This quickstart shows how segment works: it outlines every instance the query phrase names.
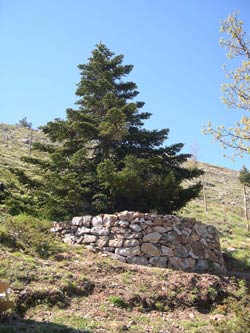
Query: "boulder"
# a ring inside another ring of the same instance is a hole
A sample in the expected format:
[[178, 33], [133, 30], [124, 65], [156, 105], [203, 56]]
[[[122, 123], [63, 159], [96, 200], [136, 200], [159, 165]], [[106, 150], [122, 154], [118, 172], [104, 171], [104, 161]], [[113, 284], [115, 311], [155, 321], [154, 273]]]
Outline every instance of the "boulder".
[[127, 257], [126, 262], [130, 264], [133, 264], [146, 266], [148, 265], [148, 261], [145, 257], [141, 256], [134, 256], [130, 257]]
[[140, 246], [134, 246], [136, 247], [118, 248], [115, 250], [115, 254], [123, 256], [128, 257], [139, 255], [141, 254]]
[[78, 217], [73, 217], [72, 221], [72, 225], [81, 226], [82, 226], [83, 221], [83, 217], [81, 216], [76, 216]]
[[103, 222], [103, 220], [101, 216], [99, 215], [92, 218], [92, 226], [95, 227], [102, 226]]
[[173, 249], [169, 247], [163, 246], [162, 244], [161, 249], [161, 255], [163, 255], [168, 257], [172, 257], [173, 255]]
[[128, 239], [130, 240], [125, 240], [123, 246], [126, 247], [131, 247], [140, 245], [139, 241], [136, 239]]
[[142, 252], [149, 256], [160, 256], [160, 250], [154, 245], [150, 243], [143, 243], [141, 247]]
[[153, 257], [149, 259], [149, 262], [152, 266], [157, 267], [165, 268], [167, 267], [167, 263], [168, 259], [166, 257], [162, 257], [158, 256], [157, 257]]
[[143, 238], [143, 242], [158, 243], [161, 238], [161, 234], [158, 232], [151, 232], [153, 233], [146, 234]]

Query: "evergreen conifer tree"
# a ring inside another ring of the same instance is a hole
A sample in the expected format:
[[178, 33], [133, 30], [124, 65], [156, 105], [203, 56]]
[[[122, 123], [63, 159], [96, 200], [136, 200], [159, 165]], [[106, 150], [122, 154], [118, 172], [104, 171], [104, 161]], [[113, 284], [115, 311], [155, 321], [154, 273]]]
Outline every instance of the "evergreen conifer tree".
[[48, 153], [48, 159], [42, 160], [29, 157], [25, 160], [32, 163], [41, 171], [40, 185], [36, 181], [36, 186], [31, 189], [37, 206], [48, 216], [54, 218], [69, 218], [75, 215], [92, 214], [100, 212], [111, 212], [123, 210], [156, 211], [160, 213], [171, 213], [181, 208], [190, 200], [198, 195], [201, 188], [200, 183], [190, 186], [182, 186], [184, 180], [189, 180], [200, 175], [201, 171], [196, 168], [191, 170], [181, 166], [191, 155], [179, 153], [184, 145], [180, 143], [169, 146], [163, 146], [169, 134], [169, 129], [155, 130], [148, 130], [143, 127], [144, 121], [150, 118], [151, 114], [140, 110], [145, 103], [133, 100], [138, 94], [136, 83], [125, 81], [125, 77], [131, 72], [133, 65], [123, 65], [123, 55], [114, 55], [104, 44], [100, 43], [96, 46], [87, 64], [79, 65], [81, 78], [76, 91], [78, 109], [66, 109], [66, 120], [56, 119], [43, 126], [42, 130], [52, 140], [50, 144], [34, 143], [34, 148]]

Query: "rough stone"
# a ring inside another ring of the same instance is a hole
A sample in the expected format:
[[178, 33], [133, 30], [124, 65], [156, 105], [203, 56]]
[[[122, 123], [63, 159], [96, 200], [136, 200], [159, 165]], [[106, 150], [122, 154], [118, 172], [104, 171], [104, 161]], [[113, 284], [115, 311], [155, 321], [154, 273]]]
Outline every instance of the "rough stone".
[[105, 213], [103, 220], [103, 224], [104, 226], [109, 227], [114, 226], [114, 225], [117, 220], [118, 219], [116, 215], [106, 214]]
[[125, 240], [123, 246], [126, 247], [131, 247], [140, 245], [139, 241], [136, 239], [128, 239], [130, 240]]
[[107, 247], [103, 247], [103, 251], [106, 252], [114, 252], [115, 251], [115, 247], [105, 246]]
[[171, 221], [169, 220], [163, 220], [162, 226], [168, 228], [170, 229], [168, 230], [172, 230], [173, 229], [173, 225]]
[[109, 234], [109, 230], [100, 226], [96, 226], [96, 227], [91, 228], [91, 234], [97, 235], [100, 236], [107, 236]]
[[117, 234], [124, 234], [130, 232], [126, 229], [121, 227], [116, 226], [118, 227], [112, 227], [111, 229], [112, 233]]
[[196, 271], [203, 271], [201, 272], [208, 270], [208, 262], [206, 260], [198, 259], [196, 264], [195, 267]]
[[96, 216], [92, 218], [92, 225], [93, 227], [102, 226], [103, 221], [101, 216]]
[[90, 215], [85, 215], [87, 216], [83, 216], [82, 225], [82, 226], [86, 227], [90, 227], [91, 225], [92, 216]]
[[142, 253], [143, 251], [146, 255], [151, 256], [160, 256], [160, 251], [156, 246], [151, 243], [143, 243], [141, 247]]
[[74, 236], [74, 234], [70, 234], [68, 233], [64, 235], [63, 241], [68, 244], [73, 244], [77, 242], [77, 237]]
[[125, 211], [118, 213], [117, 215], [120, 221], [121, 220], [132, 221], [134, 217], [134, 216], [133, 212]]
[[153, 221], [154, 219], [157, 215], [155, 214], [149, 213], [145, 213], [144, 216], [145, 220], [149, 220]]
[[136, 233], [126, 234], [124, 236], [125, 239], [140, 239], [144, 236], [141, 235], [143, 234], [139, 232], [140, 233]]
[[205, 238], [201, 238], [200, 241], [200, 242], [204, 247], [208, 247], [208, 246], [207, 242]]
[[195, 260], [191, 258], [185, 258], [173, 257], [169, 259], [168, 267], [173, 268], [181, 270], [192, 270], [194, 268], [195, 264]]
[[73, 225], [82, 226], [83, 218], [82, 216], [78, 217], [80, 216], [76, 217], [73, 217], [72, 222]]
[[141, 254], [140, 246], [134, 246], [136, 247], [121, 248], [117, 248], [115, 251], [116, 254], [119, 255], [127, 257], [139, 255]]
[[174, 253], [175, 251], [174, 255], [182, 258], [183, 257], [188, 257], [189, 253], [189, 248], [190, 250], [189, 246], [185, 246], [181, 244], [177, 244], [179, 245], [176, 245]]
[[208, 233], [214, 236], [218, 235], [217, 234], [217, 231], [215, 227], [210, 225], [208, 225], [207, 228]]
[[217, 261], [218, 259], [214, 252], [215, 251], [213, 251], [209, 249], [206, 248], [204, 249], [205, 253], [204, 258], [207, 259], [209, 259], [211, 261]]
[[130, 224], [130, 229], [135, 232], [139, 232], [142, 231], [142, 227], [138, 224]]
[[209, 241], [208, 243], [207, 241], [207, 245], [209, 249], [215, 249], [216, 247], [216, 243], [214, 242]]
[[182, 235], [182, 231], [180, 230], [178, 226], [173, 226], [173, 230], [180, 236]]
[[163, 221], [161, 216], [156, 216], [153, 221], [153, 225], [156, 226], [162, 226]]
[[199, 255], [198, 257], [197, 255], [193, 253], [192, 249], [190, 249], [189, 254], [190, 257], [194, 259], [199, 259]]
[[199, 235], [204, 238], [207, 238], [209, 236], [207, 228], [207, 226], [200, 224], [196, 224], [194, 227], [194, 231], [195, 229], [198, 234]]
[[182, 220], [182, 224], [183, 226], [188, 228], [192, 228], [197, 222], [195, 218], [183, 218]]
[[165, 255], [165, 256], [169, 257], [173, 256], [173, 249], [165, 246], [161, 246], [161, 255]]
[[153, 232], [166, 233], [168, 230], [168, 228], [160, 226], [156, 226], [152, 227], [152, 229]]
[[152, 227], [145, 224], [143, 227], [144, 230], [143, 230], [145, 234], [149, 234], [152, 233]]
[[181, 235], [181, 243], [184, 244], [188, 244], [189, 243], [188, 236], [184, 235]]
[[59, 231], [63, 230], [70, 229], [72, 224], [72, 221], [63, 221], [59, 222], [54, 222], [54, 227]]
[[167, 263], [168, 259], [166, 257], [162, 257], [158, 256], [157, 257], [153, 257], [149, 259], [149, 262], [152, 266], [157, 267], [165, 268], [167, 267]]
[[189, 241], [192, 242], [190, 243], [198, 241], [200, 238], [200, 237], [196, 231], [194, 230], [193, 230], [189, 237]]
[[192, 230], [189, 228], [185, 227], [183, 228], [182, 229], [182, 235], [189, 236], [191, 234]]
[[161, 234], [158, 232], [151, 232], [153, 233], [146, 234], [143, 238], [143, 242], [145, 242], [158, 243], [161, 238]]
[[127, 228], [129, 226], [129, 222], [128, 221], [124, 221], [122, 220], [118, 222], [118, 225], [123, 228]]
[[145, 257], [141, 256], [133, 256], [131, 257], [127, 257], [127, 263], [132, 264], [147, 266], [148, 265], [148, 261]]
[[108, 243], [109, 239], [109, 237], [107, 236], [104, 236], [100, 237], [97, 241], [97, 246], [100, 248], [106, 247]]
[[88, 234], [84, 235], [84, 237], [82, 241], [82, 243], [92, 243], [96, 242], [97, 238], [96, 236], [92, 235], [86, 235]]
[[117, 238], [109, 240], [108, 244], [110, 247], [114, 247], [119, 248], [123, 246], [123, 239], [121, 238]]
[[144, 223], [149, 226], [152, 226], [153, 225], [153, 221], [150, 219], [146, 219]]
[[191, 243], [191, 245], [190, 245], [192, 253], [199, 258], [204, 259], [205, 257], [205, 250], [202, 244], [198, 242], [193, 242], [195, 243]]
[[91, 231], [91, 229], [90, 228], [82, 227], [80, 228], [78, 228], [75, 234], [77, 235], [75, 236], [79, 236], [90, 233]]
[[162, 235], [164, 235], [164, 239], [168, 242], [175, 244], [176, 244], [180, 243], [181, 239], [181, 238], [175, 231], [171, 231], [169, 232]]

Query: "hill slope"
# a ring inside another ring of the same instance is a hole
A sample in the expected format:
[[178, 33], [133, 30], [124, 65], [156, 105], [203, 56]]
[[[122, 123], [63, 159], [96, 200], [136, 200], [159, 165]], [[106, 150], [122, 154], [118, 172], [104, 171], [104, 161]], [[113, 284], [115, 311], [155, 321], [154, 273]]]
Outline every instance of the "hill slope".
[[[0, 280], [9, 281], [13, 290], [12, 297], [15, 301], [18, 317], [4, 317], [0, 323], [0, 332], [64, 332], [107, 333], [126, 332], [134, 333], [199, 332], [203, 331], [214, 332], [216, 328], [210, 323], [211, 319], [230, 322], [233, 303], [241, 310], [246, 318], [245, 306], [240, 305], [242, 300], [249, 305], [249, 290], [246, 282], [228, 277], [219, 277], [206, 274], [200, 275], [192, 273], [175, 272], [170, 270], [129, 265], [113, 261], [101, 254], [93, 253], [81, 246], [69, 246], [52, 237], [49, 231], [51, 222], [38, 220], [28, 216], [8, 217], [2, 210], [0, 217]], [[196, 199], [179, 213], [217, 226], [221, 234], [221, 241], [227, 263], [228, 269], [250, 273], [250, 244], [243, 217], [241, 191], [237, 172], [211, 165], [200, 163], [199, 167], [206, 171], [204, 178], [208, 212], [204, 211], [203, 197]], [[8, 168], [17, 166], [27, 169], [20, 157], [29, 154], [30, 129], [0, 124], [1, 155], [0, 170], [0, 182], [8, 183], [12, 180]], [[33, 140], [47, 140], [39, 131], [33, 131]], [[249, 333], [245, 328], [242, 332]]]

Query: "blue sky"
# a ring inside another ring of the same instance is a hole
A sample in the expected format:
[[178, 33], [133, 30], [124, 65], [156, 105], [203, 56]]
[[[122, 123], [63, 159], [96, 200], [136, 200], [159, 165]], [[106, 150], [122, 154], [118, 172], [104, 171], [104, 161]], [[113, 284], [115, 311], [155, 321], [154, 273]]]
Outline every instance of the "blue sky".
[[0, 0], [0, 38], [1, 42], [0, 81], [0, 122], [14, 124], [24, 117], [36, 127], [56, 118], [65, 118], [65, 108], [73, 107], [76, 100], [75, 92], [80, 76], [77, 65], [86, 62], [96, 44], [101, 41], [117, 54], [125, 54], [124, 64], [134, 64], [134, 69], [129, 78], [137, 84], [140, 94], [137, 99], [145, 102], [144, 111], [152, 112], [152, 116], [145, 126], [152, 129], [170, 128], [168, 144], [181, 142], [185, 144], [184, 152], [190, 152], [193, 146], [197, 147], [197, 156], [200, 161], [240, 170], [243, 164], [250, 168], [250, 157], [233, 161], [222, 156], [226, 152], [216, 144], [211, 144], [211, 138], [200, 133], [210, 119], [214, 124], [232, 125], [242, 115], [239, 110], [227, 110], [220, 100], [220, 85], [226, 81], [221, 65], [228, 62], [225, 53], [219, 46], [219, 32], [220, 20], [236, 10], [240, 10], [240, 17], [245, 23], [246, 30], [250, 32], [250, 0], [244, 0], [153, 0], [34, 0]]

